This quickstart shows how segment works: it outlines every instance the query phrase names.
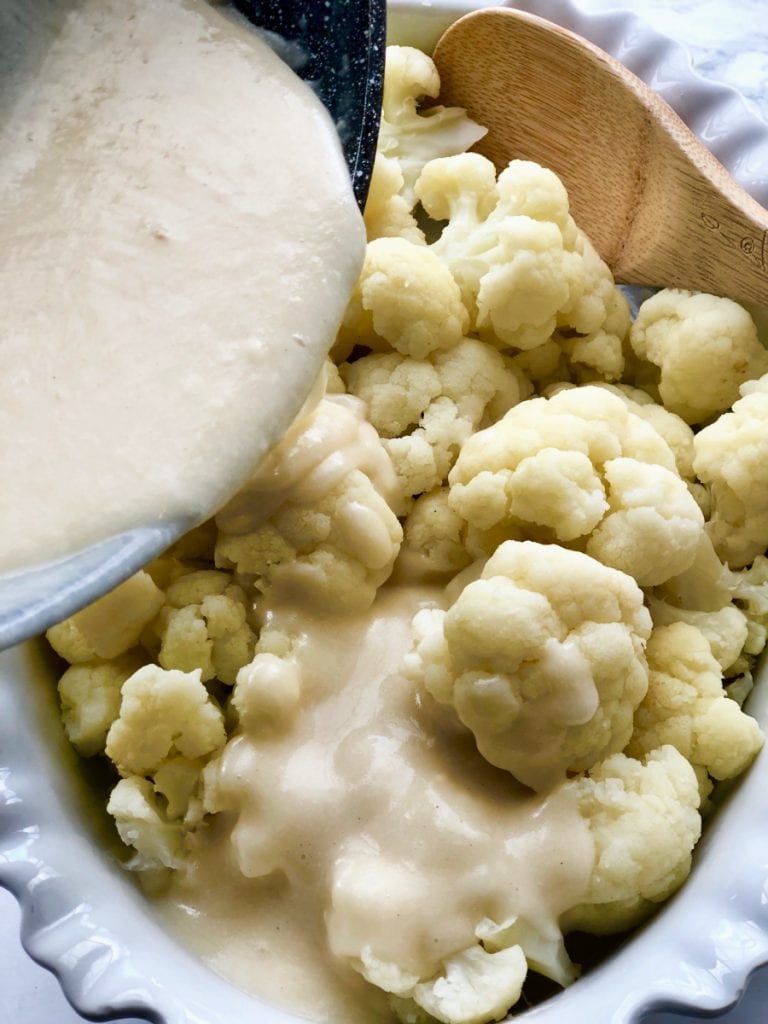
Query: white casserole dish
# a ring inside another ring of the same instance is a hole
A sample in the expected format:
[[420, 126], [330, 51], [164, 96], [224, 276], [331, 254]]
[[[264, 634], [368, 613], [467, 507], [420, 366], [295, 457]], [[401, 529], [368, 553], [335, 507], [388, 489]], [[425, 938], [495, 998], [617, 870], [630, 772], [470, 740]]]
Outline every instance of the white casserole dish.
[[[30, 647], [0, 654], [0, 883], [16, 894], [23, 911], [22, 937], [29, 954], [56, 974], [68, 998], [82, 1014], [104, 1020], [134, 1016], [165, 1024], [293, 1024], [296, 1018], [258, 1003], [214, 975], [166, 934], [120, 864], [119, 845], [106, 818], [99, 780], [86, 771], [65, 739], [59, 722], [54, 685], [43, 654]], [[767, 858], [761, 847], [768, 801], [762, 782], [768, 757], [766, 750], [717, 816], [709, 822], [688, 883], [658, 916], [576, 986], [514, 1019], [540, 1024], [633, 1024], [650, 1008], [671, 1008], [709, 1014], [734, 1002], [752, 969], [768, 960]], [[734, 90], [702, 81], [692, 73], [685, 52], [661, 39], [630, 14], [589, 15], [566, 0], [523, 0], [515, 6], [540, 14], [583, 34], [619, 58], [657, 89], [675, 108], [756, 199], [768, 207], [768, 126], [752, 115]], [[472, 0], [391, 0], [391, 40], [430, 48], [444, 27], [457, 15], [489, 4]], [[768, 731], [768, 682], [765, 669], [749, 709]]]

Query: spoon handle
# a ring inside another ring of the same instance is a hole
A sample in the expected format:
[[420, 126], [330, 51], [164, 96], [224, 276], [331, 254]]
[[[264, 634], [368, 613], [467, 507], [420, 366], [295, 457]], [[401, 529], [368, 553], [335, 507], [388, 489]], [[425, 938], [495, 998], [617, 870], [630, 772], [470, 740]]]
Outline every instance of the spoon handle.
[[568, 189], [573, 215], [621, 283], [678, 286], [768, 304], [768, 212], [746, 193], [674, 112], [655, 92], [610, 55], [573, 33], [533, 15], [506, 8], [492, 8], [466, 15], [445, 32], [435, 51], [443, 102], [461, 106], [490, 130], [476, 148], [501, 168], [514, 158], [532, 159], [556, 171]]

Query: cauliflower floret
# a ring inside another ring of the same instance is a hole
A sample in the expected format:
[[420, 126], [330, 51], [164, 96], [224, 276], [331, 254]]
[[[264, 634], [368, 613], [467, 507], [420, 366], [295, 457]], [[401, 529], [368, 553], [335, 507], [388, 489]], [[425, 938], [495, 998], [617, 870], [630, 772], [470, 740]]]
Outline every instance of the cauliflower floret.
[[718, 554], [733, 568], [743, 568], [768, 547], [768, 373], [756, 381], [749, 381], [741, 387], [741, 398], [733, 404], [733, 409], [697, 433], [694, 440], [694, 469], [699, 479], [710, 486], [712, 497], [712, 512], [707, 528]]
[[649, 690], [635, 713], [634, 731], [626, 753], [635, 758], [670, 743], [695, 766], [701, 766], [716, 779], [732, 778], [745, 770], [763, 744], [762, 735], [755, 720], [743, 713], [736, 702], [727, 697], [722, 687], [722, 673], [706, 639], [695, 627], [681, 622], [653, 630], [646, 650], [649, 672]]
[[384, 446], [392, 460], [398, 480], [398, 510], [405, 510], [411, 497], [439, 487], [446, 479], [461, 446], [478, 426], [495, 420], [528, 393], [529, 383], [498, 351], [476, 339], [465, 338], [448, 351], [437, 351], [424, 361], [393, 354], [371, 354], [340, 368], [349, 392], [366, 402], [370, 421], [382, 437]]
[[706, 294], [696, 294], [678, 289], [665, 289], [643, 302], [630, 332], [630, 343], [637, 356], [649, 361], [659, 368], [659, 392], [665, 407], [691, 424], [700, 424], [729, 408], [737, 398], [741, 384], [768, 371], [768, 354], [761, 346], [753, 320], [743, 307], [729, 299]]
[[[578, 543], [606, 564], [633, 575], [642, 586], [653, 586], [684, 571], [694, 561], [704, 526], [703, 514], [676, 471], [674, 454], [655, 429], [628, 410], [623, 401], [603, 388], [585, 387], [563, 390], [549, 399], [532, 399], [515, 406], [497, 424], [475, 434], [465, 443], [449, 476], [451, 505], [476, 531], [492, 531], [493, 543], [524, 528], [536, 538]], [[482, 543], [476, 532], [470, 542]]]
[[630, 738], [633, 712], [645, 694], [648, 680], [643, 648], [652, 626], [639, 588], [632, 579], [578, 552], [531, 542], [505, 542], [486, 563], [480, 579], [466, 586], [448, 612], [427, 608], [414, 618], [414, 650], [406, 659], [404, 670], [409, 679], [424, 686], [437, 700], [453, 706], [462, 722], [472, 730], [482, 756], [538, 791], [562, 781], [568, 771], [583, 771], [608, 754], [622, 749]]
[[450, 506], [447, 489], [441, 488], [422, 494], [416, 501], [404, 524], [404, 539], [398, 561], [398, 567], [407, 579], [421, 579], [428, 580], [449, 578], [465, 568], [472, 561], [463, 539], [464, 521]]
[[429, 216], [448, 222], [439, 239], [430, 247], [449, 267], [461, 289], [462, 299], [470, 314], [470, 328], [497, 346], [529, 350], [545, 342], [558, 327], [589, 335], [615, 320], [618, 303], [611, 273], [569, 215], [567, 193], [555, 174], [529, 161], [512, 161], [496, 180], [494, 165], [475, 153], [431, 161], [424, 169], [415, 190]]
[[367, 607], [373, 602], [377, 589], [391, 574], [402, 538], [402, 528], [390, 507], [364, 473], [354, 469], [339, 484], [320, 499], [309, 502], [286, 502], [257, 530], [243, 534], [220, 533], [216, 551], [217, 565], [237, 568], [238, 572], [256, 576], [256, 589], [277, 599], [302, 600], [318, 609], [348, 611]]
[[649, 606], [655, 626], [665, 626], [680, 622], [693, 626], [704, 635], [712, 653], [722, 670], [729, 674], [737, 662], [746, 642], [748, 634], [748, 624], [742, 611], [734, 606], [729, 604], [713, 611], [681, 609], [650, 595]]
[[46, 634], [47, 640], [60, 656], [72, 664], [111, 659], [123, 654], [137, 643], [144, 629], [163, 605], [164, 596], [147, 572], [140, 571], [107, 594], [69, 618], [49, 629]]
[[154, 665], [147, 665], [135, 672], [123, 685], [120, 713], [107, 734], [106, 753], [124, 776], [154, 774], [162, 764], [176, 754], [192, 759], [208, 756], [223, 746], [226, 738], [222, 713], [212, 700], [200, 679], [200, 670], [187, 673], [175, 670], [168, 671]]
[[232, 698], [232, 704], [237, 712], [239, 725], [245, 732], [256, 733], [265, 729], [284, 728], [292, 722], [298, 709], [301, 695], [301, 672], [296, 662], [285, 656], [279, 656], [268, 651], [259, 650], [251, 662], [239, 670]]
[[636, 925], [680, 886], [690, 871], [692, 849], [700, 836], [701, 822], [698, 811], [700, 796], [696, 772], [673, 746], [664, 746], [650, 753], [643, 762], [618, 754], [612, 755], [585, 776], [570, 783], [577, 791], [581, 813], [588, 822], [595, 845], [595, 864], [585, 900], [565, 915], [563, 925], [564, 931], [581, 930], [597, 934], [611, 934]]
[[581, 969], [570, 960], [566, 950], [562, 931], [554, 921], [547, 922], [542, 919], [535, 924], [523, 917], [518, 915], [498, 925], [488, 918], [477, 927], [475, 933], [489, 953], [519, 945], [523, 951], [529, 968], [565, 987], [571, 984], [578, 978]]
[[748, 667], [744, 656], [758, 653], [766, 643], [753, 644], [757, 638], [752, 636], [752, 622], [743, 609], [734, 603], [737, 599], [742, 603], [739, 587], [743, 574], [734, 574], [720, 561], [706, 532], [702, 537], [695, 560], [685, 572], [667, 581], [648, 595], [648, 604], [656, 627], [681, 622], [694, 626], [705, 636], [716, 660], [727, 676], [731, 677]]
[[104, 750], [107, 732], [119, 713], [123, 683], [143, 664], [139, 652], [131, 651], [107, 662], [95, 662], [73, 665], [64, 672], [58, 685], [63, 725], [68, 738], [82, 756], [89, 757]]
[[431, 159], [464, 152], [484, 136], [488, 131], [469, 119], [462, 108], [436, 105], [419, 112], [419, 101], [424, 97], [437, 98], [440, 88], [439, 74], [431, 58], [416, 48], [400, 46], [387, 46], [381, 121], [377, 150], [382, 156], [397, 159], [403, 178], [402, 193], [407, 209], [411, 210], [415, 203], [414, 184], [425, 164]]
[[622, 399], [630, 411], [651, 425], [667, 443], [674, 454], [677, 471], [681, 478], [688, 481], [694, 481], [693, 460], [694, 455], [693, 442], [694, 435], [692, 429], [682, 418], [655, 402], [652, 397], [642, 390], [626, 385], [605, 383], [597, 385], [605, 388]]
[[571, 335], [560, 332], [555, 336], [562, 352], [567, 356], [574, 379], [581, 383], [600, 381], [617, 381], [621, 379], [625, 364], [624, 348], [631, 324], [629, 305], [621, 290], [613, 288], [608, 296], [605, 308], [605, 316], [600, 328], [582, 335]]
[[658, 467], [629, 458], [608, 461], [604, 467], [609, 511], [593, 531], [586, 545], [587, 552], [605, 563], [632, 575], [643, 586], [652, 586], [687, 568], [692, 562], [703, 528], [703, 514], [686, 486], [677, 475]]
[[412, 204], [403, 197], [404, 179], [398, 160], [377, 152], [364, 212], [364, 219], [368, 241], [384, 237], [399, 237], [417, 245], [426, 245], [424, 233], [419, 227], [411, 211]]
[[[347, 846], [335, 859], [326, 921], [330, 948], [338, 958], [359, 972], [367, 981], [393, 996], [391, 1004], [401, 1020], [438, 1020], [447, 1024], [477, 1024], [502, 1018], [519, 997], [527, 969], [526, 957], [520, 944], [505, 945], [489, 952], [478, 943], [459, 950], [452, 948], [446, 936], [431, 934], [428, 920], [419, 928], [424, 934], [411, 944], [410, 950], [390, 945], [381, 935], [371, 934], [371, 923], [380, 923], [383, 914], [389, 921], [399, 917], [397, 906], [419, 899], [420, 878], [407, 861], [393, 861], [377, 856], [376, 851]], [[405, 963], [394, 962], [390, 957], [396, 951]]]
[[402, 529], [387, 499], [394, 500], [396, 480], [392, 465], [374, 428], [364, 421], [362, 403], [347, 395], [323, 400], [310, 417], [267, 458], [249, 484], [217, 517], [220, 531], [216, 549], [216, 565], [253, 578], [257, 590], [275, 598], [304, 601], [323, 611], [349, 611], [370, 606], [380, 585], [390, 576], [402, 538]]
[[166, 606], [160, 613], [156, 627], [160, 644], [158, 660], [161, 667], [188, 672], [199, 668], [203, 682], [216, 677], [224, 683], [233, 684], [239, 669], [251, 660], [256, 639], [246, 620], [248, 607], [245, 592], [233, 583], [230, 573], [212, 570], [200, 570], [180, 577], [169, 586], [166, 595]]
[[375, 353], [341, 365], [340, 372], [349, 393], [365, 402], [369, 421], [382, 438], [398, 437], [413, 430], [432, 401], [441, 394], [441, 380], [431, 360], [418, 360], [402, 356], [397, 353]]
[[761, 653], [768, 639], [768, 558], [759, 554], [749, 569], [731, 573], [730, 578], [733, 598], [738, 604], [748, 625], [748, 638], [744, 645], [745, 653], [755, 655]]
[[173, 756], [161, 764], [154, 774], [154, 789], [164, 800], [166, 817], [170, 820], [178, 820], [188, 827], [198, 824], [203, 818], [202, 800], [199, 794], [202, 770], [207, 762], [204, 757], [194, 759], [181, 756]]
[[120, 780], [111, 792], [107, 806], [108, 813], [114, 817], [118, 833], [123, 843], [134, 848], [138, 856], [130, 866], [139, 871], [160, 867], [179, 868], [183, 862], [184, 844], [184, 827], [179, 821], [169, 821], [159, 804], [151, 782], [135, 775]]
[[490, 1021], [501, 1021], [520, 997], [527, 970], [526, 958], [520, 946], [514, 946], [491, 953], [478, 944], [452, 956], [445, 961], [441, 972], [437, 977], [414, 985], [409, 999], [398, 996], [391, 1002], [400, 1021], [408, 1022], [413, 1019], [411, 1006], [414, 1010], [423, 1009], [430, 1019], [447, 1024], [483, 1024]]
[[350, 300], [334, 351], [336, 355], [351, 351], [355, 344], [379, 350], [383, 344], [420, 360], [438, 348], [450, 348], [461, 339], [468, 325], [468, 316], [458, 287], [449, 270], [429, 248], [411, 243], [403, 238], [378, 238], [367, 245], [363, 267]]

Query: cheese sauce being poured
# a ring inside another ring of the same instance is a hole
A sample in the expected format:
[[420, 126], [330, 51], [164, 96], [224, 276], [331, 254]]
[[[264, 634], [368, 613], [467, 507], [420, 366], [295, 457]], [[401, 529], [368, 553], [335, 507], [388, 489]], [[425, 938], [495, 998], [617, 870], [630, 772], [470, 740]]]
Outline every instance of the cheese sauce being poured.
[[3, 476], [0, 498], [1, 572], [67, 555], [91, 542], [158, 519], [199, 520], [225, 502], [285, 430], [306, 396], [336, 331], [362, 260], [365, 235], [335, 131], [326, 110], [248, 25], [201, 0], [50, 0], [37, 4], [8, 0], [0, 11], [0, 352], [0, 430]]
[[582, 900], [595, 856], [592, 840], [572, 787], [565, 786], [546, 797], [535, 795], [479, 756], [472, 735], [426, 695], [421, 694], [397, 671], [411, 642], [410, 622], [419, 607], [440, 602], [439, 591], [410, 586], [382, 588], [373, 610], [337, 620], [315, 619], [305, 610], [276, 606], [267, 616], [266, 629], [291, 638], [290, 669], [280, 668], [265, 681], [271, 692], [289, 694], [285, 719], [273, 729], [251, 729], [241, 709], [241, 729], [207, 770], [206, 789], [219, 814], [210, 830], [197, 835], [192, 855], [158, 904], [175, 930], [213, 968], [249, 992], [315, 1020], [351, 1024], [392, 1020], [382, 992], [365, 983], [351, 965], [395, 965], [401, 974], [430, 979], [447, 957], [478, 944], [478, 936], [516, 919], [555, 947], [560, 937], [558, 917]]

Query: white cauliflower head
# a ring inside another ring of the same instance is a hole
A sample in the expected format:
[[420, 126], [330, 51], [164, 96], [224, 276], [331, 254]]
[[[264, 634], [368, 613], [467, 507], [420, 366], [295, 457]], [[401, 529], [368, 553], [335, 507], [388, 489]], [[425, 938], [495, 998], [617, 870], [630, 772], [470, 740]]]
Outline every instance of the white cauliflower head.
[[477, 427], [498, 418], [528, 393], [528, 382], [498, 351], [477, 339], [465, 338], [452, 348], [433, 352], [429, 358], [420, 360], [393, 353], [373, 353], [341, 367], [342, 375], [350, 393], [365, 401], [369, 419], [384, 440], [384, 446], [392, 460], [398, 480], [399, 508], [404, 508], [410, 498], [438, 487], [444, 483], [462, 445]]
[[122, 686], [131, 675], [142, 666], [143, 660], [139, 652], [131, 651], [108, 661], [72, 665], [62, 675], [58, 687], [63, 725], [68, 738], [82, 756], [89, 757], [104, 750], [107, 733], [120, 711]]
[[694, 560], [705, 523], [700, 509], [676, 471], [675, 456], [655, 428], [629, 411], [624, 401], [601, 387], [583, 387], [561, 391], [549, 399], [531, 399], [513, 407], [498, 423], [473, 435], [464, 445], [449, 476], [451, 505], [470, 525], [481, 531], [492, 530], [495, 544], [507, 529], [512, 537], [522, 530], [537, 538], [580, 543], [594, 557], [633, 576], [643, 586], [652, 586], [684, 571]]
[[485, 1024], [490, 1021], [501, 1021], [519, 998], [527, 972], [526, 956], [518, 945], [490, 953], [479, 944], [445, 959], [440, 974], [430, 980], [416, 983], [406, 995], [398, 994], [391, 1003], [399, 1019], [406, 1024], [414, 1020], [414, 1010], [418, 1020], [438, 1021], [444, 1024]]
[[197, 570], [185, 574], [172, 581], [166, 590], [166, 603], [153, 627], [160, 643], [158, 661], [163, 668], [187, 672], [198, 669], [204, 682], [215, 678], [232, 685], [240, 667], [250, 662], [256, 639], [247, 621], [248, 603], [243, 588], [233, 583], [231, 573], [214, 570]]
[[439, 75], [432, 59], [419, 49], [402, 46], [387, 46], [381, 121], [377, 152], [388, 158], [397, 160], [403, 179], [402, 194], [409, 211], [415, 205], [414, 184], [425, 164], [431, 159], [464, 152], [485, 135], [487, 130], [469, 119], [462, 108], [434, 105], [420, 111], [419, 104], [423, 98], [436, 99], [440, 89]]
[[378, 587], [390, 576], [402, 539], [402, 528], [387, 500], [396, 492], [396, 478], [390, 461], [374, 428], [364, 420], [362, 402], [345, 395], [325, 399], [270, 455], [248, 485], [217, 517], [220, 531], [216, 549], [217, 565], [254, 579], [257, 590], [279, 599], [306, 601], [319, 610], [342, 611], [366, 607], [373, 602]]
[[131, 866], [139, 870], [181, 867], [184, 857], [184, 827], [180, 821], [170, 819], [165, 813], [150, 780], [136, 776], [130, 776], [120, 780], [112, 790], [107, 805], [107, 812], [113, 816], [119, 836], [125, 845], [135, 848], [136, 856]]
[[364, 212], [364, 219], [368, 241], [384, 237], [400, 237], [418, 245], [426, 244], [425, 238], [411, 211], [412, 204], [402, 195], [405, 183], [399, 160], [377, 153], [375, 160]]
[[698, 810], [700, 798], [697, 776], [692, 767], [673, 746], [665, 746], [651, 752], [642, 762], [618, 752], [595, 767], [589, 774], [570, 783], [578, 793], [581, 813], [589, 824], [595, 846], [595, 865], [584, 902], [567, 913], [563, 921], [564, 931], [581, 930], [596, 934], [611, 934], [636, 925], [681, 885], [690, 871], [692, 850], [700, 835], [701, 822]]
[[494, 165], [476, 153], [434, 160], [424, 168], [415, 190], [426, 212], [436, 220], [448, 220], [439, 239], [431, 247], [450, 269], [459, 284], [464, 303], [470, 314], [471, 328], [501, 348], [532, 349], [546, 341], [559, 326], [586, 335], [599, 331], [616, 313], [615, 287], [610, 272], [569, 216], [567, 193], [556, 175], [532, 162], [515, 160], [496, 178]]
[[255, 733], [284, 729], [292, 723], [299, 707], [302, 681], [300, 668], [290, 657], [280, 656], [268, 650], [259, 649], [251, 662], [239, 670], [232, 698], [232, 704], [237, 713], [240, 728], [246, 732]]
[[418, 613], [414, 621], [415, 650], [406, 658], [405, 673], [440, 701], [452, 705], [463, 722], [473, 731], [482, 756], [536, 790], [546, 789], [563, 780], [567, 772], [585, 770], [610, 753], [623, 749], [631, 734], [633, 714], [648, 688], [643, 647], [652, 627], [640, 590], [632, 578], [605, 566], [586, 555], [551, 545], [511, 541], [502, 545], [485, 565], [480, 579], [466, 586], [448, 612], [430, 609]]
[[94, 602], [71, 617], [50, 628], [45, 636], [59, 655], [72, 664], [76, 664], [115, 658], [124, 653], [137, 644], [145, 627], [150, 623], [164, 603], [164, 595], [146, 571], [140, 571]]
[[743, 307], [729, 299], [706, 294], [696, 294], [678, 289], [664, 289], [642, 303], [630, 333], [630, 343], [636, 355], [658, 367], [658, 387], [664, 406], [691, 424], [703, 423], [729, 408], [738, 397], [740, 385], [768, 371], [768, 355], [760, 343], [754, 321]]
[[123, 684], [120, 714], [110, 728], [106, 742], [106, 753], [124, 775], [153, 775], [162, 764], [177, 754], [193, 759], [209, 755], [223, 746], [226, 738], [222, 714], [200, 679], [200, 670], [186, 673], [175, 670], [167, 671], [155, 665], [147, 665], [137, 671]]
[[400, 237], [378, 238], [368, 243], [362, 269], [349, 303], [334, 353], [348, 352], [357, 344], [374, 349], [390, 347], [403, 354], [422, 359], [435, 349], [452, 347], [461, 339], [468, 327], [468, 317], [459, 288], [448, 269], [428, 247], [416, 244]]
[[398, 564], [409, 579], [437, 580], [450, 578], [468, 566], [472, 559], [465, 546], [463, 534], [465, 524], [459, 515], [450, 507], [447, 488], [439, 488], [423, 494], [417, 499], [405, 522], [403, 543]]
[[740, 399], [734, 403], [733, 409], [697, 433], [694, 440], [694, 469], [699, 479], [711, 488], [712, 512], [707, 528], [718, 554], [733, 568], [741, 568], [749, 564], [768, 547], [768, 373], [756, 381], [742, 385]]
[[680, 608], [652, 594], [649, 597], [649, 606], [655, 627], [667, 626], [677, 623], [684, 623], [697, 629], [705, 638], [712, 654], [722, 671], [730, 673], [740, 657], [748, 638], [748, 623], [743, 611], [731, 603], [727, 603], [713, 610]]
[[722, 672], [704, 635], [693, 626], [680, 622], [653, 630], [646, 652], [649, 671], [648, 691], [635, 714], [634, 731], [626, 753], [636, 758], [666, 744], [671, 744], [695, 766], [701, 766], [716, 779], [732, 778], [744, 771], [762, 746], [763, 739], [757, 722], [741, 710], [737, 703], [727, 697], [722, 686]]

